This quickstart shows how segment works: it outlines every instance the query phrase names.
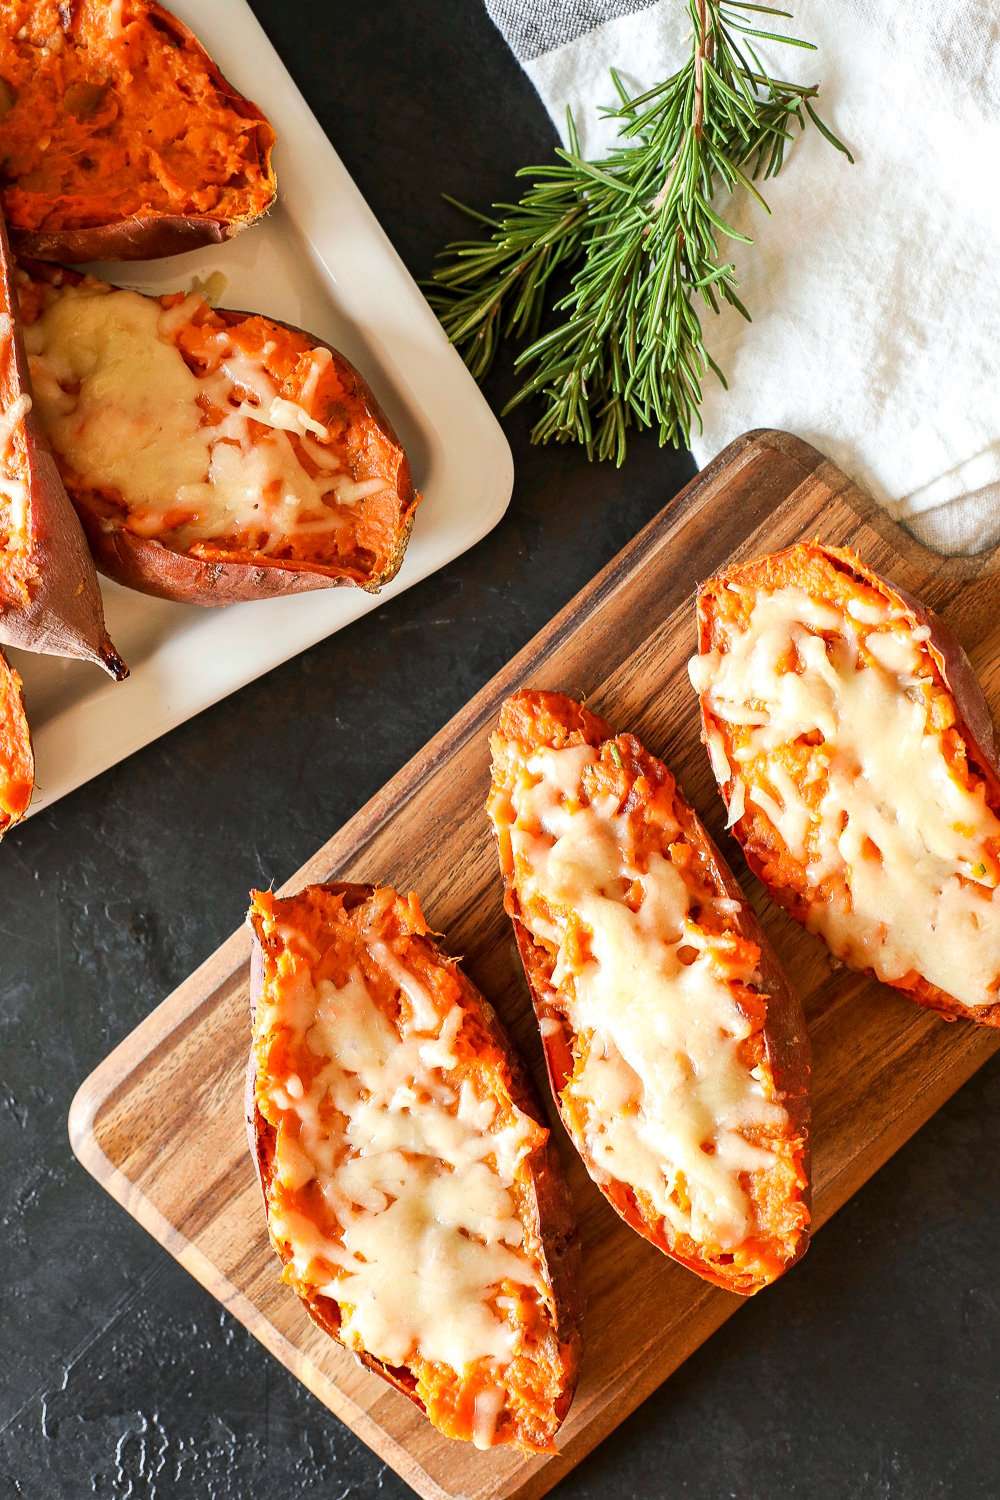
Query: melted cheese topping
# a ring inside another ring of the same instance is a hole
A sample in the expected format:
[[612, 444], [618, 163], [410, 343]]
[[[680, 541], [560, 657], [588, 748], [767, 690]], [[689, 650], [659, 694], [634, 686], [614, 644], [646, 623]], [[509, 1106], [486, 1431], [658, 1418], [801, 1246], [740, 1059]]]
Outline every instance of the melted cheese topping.
[[[783, 1131], [787, 1115], [739, 1059], [738, 1048], [751, 1031], [730, 990], [731, 979], [753, 984], [754, 970], [735, 963], [725, 940], [704, 930], [690, 914], [690, 895], [680, 871], [658, 852], [641, 866], [632, 851], [627, 818], [619, 814], [617, 800], [606, 794], [587, 804], [581, 787], [585, 769], [599, 758], [593, 746], [538, 750], [527, 762], [528, 775], [514, 788], [511, 840], [522, 919], [535, 939], [557, 953], [552, 981], [579, 1044], [576, 1068], [563, 1093], [584, 1105], [587, 1151], [599, 1170], [641, 1192], [674, 1229], [724, 1249], [738, 1246], [754, 1228], [752, 1207], [741, 1176], [772, 1164], [772, 1151], [747, 1139], [745, 1132]], [[634, 912], [624, 897], [638, 882], [642, 899]], [[582, 925], [590, 952], [580, 967], [578, 936]], [[664, 830], [664, 844], [682, 836], [677, 826]]]
[[[15, 443], [15, 435], [30, 412], [32, 404], [29, 396], [20, 393], [0, 414], [0, 553], [26, 550], [30, 503], [28, 485], [20, 475], [24, 473], [24, 454]], [[11, 584], [12, 578], [8, 577], [6, 582]], [[4, 337], [0, 327], [0, 340]], [[20, 448], [24, 447], [23, 438]]]
[[[996, 1002], [1000, 966], [1000, 899], [996, 896], [1000, 822], [986, 804], [983, 785], [969, 791], [958, 782], [943, 753], [940, 736], [928, 722], [926, 628], [912, 629], [888, 600], [852, 602], [848, 614], [788, 587], [755, 597], [749, 628], [691, 664], [691, 680], [716, 719], [738, 737], [717, 777], [731, 783], [729, 811], [751, 805], [763, 811], [804, 871], [809, 888], [823, 886], [822, 898], [809, 905], [807, 926], [824, 937], [835, 955], [892, 983], [915, 974], [971, 1008]], [[781, 749], [819, 731], [823, 741], [810, 754], [808, 772], [793, 778], [780, 756]]]
[[[345, 523], [342, 508], [386, 487], [381, 479], [353, 482], [332, 447], [323, 444], [328, 430], [303, 406], [281, 397], [273, 380], [261, 364], [234, 346], [227, 328], [213, 335], [217, 365], [198, 375], [188, 365], [173, 338], [202, 303], [195, 295], [166, 310], [154, 299], [130, 291], [85, 285], [63, 287], [25, 332], [38, 415], [60, 460], [90, 489], [120, 496], [131, 513], [130, 530], [154, 538], [169, 533], [176, 550], [184, 550], [194, 542], [244, 536], [263, 537], [255, 551], [275, 552], [293, 536], [338, 529]], [[303, 394], [306, 403], [331, 355], [327, 349], [316, 348]], [[206, 411], [214, 410], [222, 420], [206, 421]]]
[[28, 605], [38, 577], [38, 566], [30, 538], [31, 500], [28, 483], [28, 442], [25, 423], [32, 409], [31, 398], [20, 389], [15, 342], [16, 332], [13, 320], [8, 312], [0, 311], [0, 609], [12, 604], [19, 609]]
[[[519, 1333], [503, 1314], [510, 1294], [537, 1301], [542, 1284], [524, 1248], [524, 1232], [512, 1189], [520, 1164], [539, 1142], [540, 1128], [516, 1108], [508, 1125], [497, 1125], [497, 1101], [478, 1095], [454, 1048], [464, 1017], [457, 1003], [441, 1018], [432, 997], [383, 944], [374, 946], [373, 956], [409, 1001], [395, 1023], [374, 1000], [357, 970], [340, 989], [326, 979], [314, 985], [307, 972], [281, 981], [279, 1000], [266, 988], [262, 1020], [269, 1034], [287, 1029], [287, 1055], [311, 1054], [317, 1071], [308, 1085], [295, 1073], [270, 1086], [270, 1098], [281, 1114], [273, 1167], [276, 1182], [293, 1194], [315, 1181], [340, 1229], [340, 1240], [324, 1236], [313, 1219], [280, 1193], [270, 1207], [272, 1231], [291, 1248], [296, 1276], [341, 1304], [343, 1341], [396, 1367], [422, 1358], [460, 1372], [481, 1361], [503, 1367], [519, 1352]], [[475, 1407], [476, 1439], [488, 1444], [505, 1397], [488, 1389]]]

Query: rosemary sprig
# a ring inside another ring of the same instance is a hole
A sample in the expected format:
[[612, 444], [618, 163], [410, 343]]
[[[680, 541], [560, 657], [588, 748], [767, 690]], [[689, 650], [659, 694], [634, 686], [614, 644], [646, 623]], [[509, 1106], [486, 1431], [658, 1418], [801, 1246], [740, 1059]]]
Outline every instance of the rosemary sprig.
[[724, 219], [715, 204], [721, 192], [747, 191], [768, 209], [755, 181], [778, 173], [795, 128], [811, 121], [834, 147], [854, 159], [813, 108], [817, 87], [774, 78], [765, 70], [753, 46], [759, 38], [815, 51], [811, 43], [761, 28], [755, 16], [790, 18], [790, 12], [735, 0], [688, 0], [693, 26], [691, 55], [670, 79], [634, 98], [612, 74], [619, 102], [603, 112], [618, 122], [618, 143], [599, 161], [584, 159], [571, 115], [566, 149], [558, 148], [553, 163], [521, 169], [531, 185], [516, 203], [498, 203], [489, 217], [452, 201], [481, 227], [480, 237], [454, 242], [445, 249], [428, 295], [443, 325], [478, 380], [488, 372], [503, 337], [524, 342], [514, 364], [524, 380], [505, 411], [536, 395], [545, 407], [532, 432], [533, 441], [579, 441], [590, 456], [624, 461], [628, 429], [655, 428], [661, 444], [687, 445], [699, 417], [703, 378], [709, 369], [727, 382], [705, 346], [700, 310], [730, 304], [750, 320], [738, 295], [734, 264], [720, 256], [719, 238], [751, 242]]

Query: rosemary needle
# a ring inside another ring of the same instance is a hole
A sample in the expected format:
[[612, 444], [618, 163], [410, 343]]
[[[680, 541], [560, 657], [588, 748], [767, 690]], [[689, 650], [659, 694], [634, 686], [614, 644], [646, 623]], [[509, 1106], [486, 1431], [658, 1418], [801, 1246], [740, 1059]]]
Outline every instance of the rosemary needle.
[[812, 122], [835, 148], [854, 159], [814, 110], [817, 87], [776, 79], [762, 66], [753, 44], [760, 38], [814, 51], [812, 44], [766, 29], [761, 17], [789, 18], [789, 13], [766, 5], [709, 0], [688, 0], [693, 26], [691, 54], [671, 78], [633, 98], [612, 73], [619, 102], [603, 112], [618, 123], [618, 142], [599, 162], [582, 157], [572, 116], [568, 116], [568, 144], [550, 164], [525, 168], [517, 175], [530, 183], [517, 202], [495, 204], [492, 217], [460, 207], [478, 226], [478, 236], [449, 244], [434, 275], [428, 299], [477, 380], [487, 373], [503, 338], [522, 344], [514, 363], [523, 381], [505, 410], [537, 397], [543, 409], [532, 430], [533, 441], [580, 441], [590, 456], [624, 462], [629, 429], [653, 428], [662, 444], [687, 445], [699, 419], [703, 380], [710, 369], [725, 384], [725, 377], [707, 351], [700, 317], [706, 307], [717, 314], [724, 302], [751, 317], [738, 296], [734, 265], [720, 254], [720, 239], [751, 242], [728, 223], [716, 205], [721, 193], [748, 192], [768, 208], [756, 183], [780, 172], [794, 129]]

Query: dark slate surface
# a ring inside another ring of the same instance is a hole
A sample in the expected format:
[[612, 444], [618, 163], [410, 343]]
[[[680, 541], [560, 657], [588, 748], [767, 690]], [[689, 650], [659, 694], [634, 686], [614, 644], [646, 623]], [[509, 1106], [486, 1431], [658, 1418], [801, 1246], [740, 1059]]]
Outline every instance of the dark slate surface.
[[[519, 474], [513, 504], [503, 524], [471, 554], [369, 618], [209, 711], [29, 823], [0, 852], [0, 1494], [54, 1500], [91, 1495], [129, 1500], [400, 1497], [408, 1492], [95, 1186], [70, 1157], [64, 1122], [75, 1086], [241, 920], [248, 886], [285, 878], [358, 807], [682, 485], [691, 462], [637, 442], [625, 474], [586, 466], [576, 451], [530, 449], [522, 418], [507, 423]], [[565, 1500], [637, 1500], [670, 1495], [702, 1500], [986, 1498], [1000, 1493], [1000, 1303], [999, 1064], [986, 1067], [825, 1230], [788, 1282], [744, 1309], [559, 1489]], [[548, 119], [475, 0], [370, 0], [355, 9], [323, 0], [253, 0], [276, 45], [407, 264], [421, 277], [456, 223], [436, 195], [442, 189], [479, 204], [508, 192], [512, 170], [548, 147]], [[510, 388], [506, 370], [487, 389], [494, 403]]]

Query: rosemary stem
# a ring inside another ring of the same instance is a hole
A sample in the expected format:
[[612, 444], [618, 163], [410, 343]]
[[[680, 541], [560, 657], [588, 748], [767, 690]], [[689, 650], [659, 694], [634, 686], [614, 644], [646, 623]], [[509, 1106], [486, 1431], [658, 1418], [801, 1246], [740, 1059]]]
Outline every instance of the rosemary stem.
[[506, 410], [534, 397], [544, 408], [532, 431], [534, 441], [579, 441], [590, 456], [624, 461], [628, 430], [653, 429], [660, 443], [686, 444], [699, 421], [703, 377], [710, 371], [725, 385], [725, 376], [707, 350], [701, 316], [730, 306], [749, 319], [738, 293], [735, 267], [720, 248], [726, 239], [752, 243], [725, 218], [724, 196], [747, 191], [768, 207], [755, 182], [780, 172], [795, 131], [815, 126], [826, 141], [853, 160], [813, 107], [816, 86], [771, 77], [753, 49], [757, 37], [808, 49], [811, 44], [759, 28], [762, 14], [785, 20], [788, 12], [751, 0], [687, 0], [694, 30], [688, 61], [667, 79], [632, 98], [612, 73], [618, 103], [604, 112], [618, 125], [618, 143], [600, 161], [583, 158], [573, 118], [568, 118], [568, 149], [558, 149], [554, 161], [519, 173], [529, 182], [518, 203], [496, 204], [492, 217], [469, 210], [480, 238], [448, 245], [427, 295], [476, 379], [485, 376], [504, 337], [521, 342], [514, 364], [522, 381]]

